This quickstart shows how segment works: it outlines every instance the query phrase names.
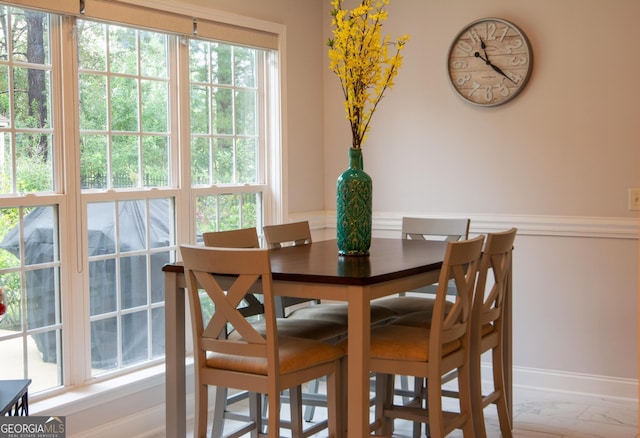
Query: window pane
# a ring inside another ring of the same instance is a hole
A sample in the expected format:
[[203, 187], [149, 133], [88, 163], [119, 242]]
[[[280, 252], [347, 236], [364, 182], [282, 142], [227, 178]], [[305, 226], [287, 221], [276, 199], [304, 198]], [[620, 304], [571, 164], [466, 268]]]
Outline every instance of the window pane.
[[111, 73], [137, 74], [138, 69], [137, 31], [133, 29], [121, 27], [113, 25], [108, 25], [109, 56], [109, 64]]
[[110, 112], [111, 120], [111, 129], [115, 131], [133, 132], [138, 131], [139, 124], [138, 121], [138, 81], [132, 78], [118, 77], [112, 77], [110, 89], [110, 98], [111, 108]]
[[122, 253], [126, 252], [144, 250], [147, 246], [147, 224], [146, 209], [144, 203], [140, 201], [121, 201], [119, 204], [119, 216], [118, 231], [119, 249]]
[[238, 90], [236, 94], [236, 121], [235, 132], [239, 135], [255, 135], [257, 132], [257, 122], [256, 118], [257, 104], [257, 94], [255, 91], [245, 90]]
[[129, 309], [147, 304], [147, 260], [145, 256], [132, 256], [130, 257], [120, 257], [120, 264], [121, 304], [123, 309]]
[[213, 125], [213, 133], [218, 134], [233, 134], [233, 93], [231, 89], [223, 88], [212, 88], [212, 101]]
[[196, 206], [195, 217], [197, 230], [197, 234], [200, 235], [205, 232], [212, 231], [218, 231], [217, 221], [218, 223], [217, 202], [217, 196], [201, 196], [196, 198]]
[[167, 48], [168, 44], [166, 36], [150, 32], [140, 31], [140, 56], [141, 60], [142, 76], [158, 78], [168, 78], [168, 53]]
[[237, 182], [235, 178], [235, 163], [234, 159], [235, 157], [232, 138], [214, 138], [214, 182], [217, 184], [229, 184], [235, 182]]
[[216, 43], [211, 43], [211, 69], [212, 73], [211, 78], [211, 83], [217, 84], [228, 85], [232, 85], [232, 47], [226, 44]]
[[258, 183], [257, 164], [258, 160], [257, 139], [253, 138], [239, 138], [237, 141], [237, 158], [238, 180], [247, 183]]
[[15, 61], [32, 63], [37, 64], [50, 64], [49, 33], [49, 24], [48, 15], [39, 11], [10, 8], [11, 13], [10, 17], [13, 36], [12, 40], [13, 48], [12, 55]]
[[79, 80], [80, 104], [79, 108], [80, 112], [80, 129], [87, 130], [96, 130], [107, 131], [106, 77], [101, 75], [85, 74], [81, 74]]
[[53, 191], [53, 166], [51, 145], [52, 143], [52, 137], [48, 135], [36, 134], [16, 134], [16, 148], [15, 152], [16, 160], [16, 190], [20, 193], [25, 193]]
[[117, 307], [116, 282], [116, 265], [114, 259], [90, 261], [89, 265], [90, 304], [90, 316], [98, 315], [115, 311]]
[[108, 152], [108, 137], [104, 135], [84, 135], [80, 137], [80, 159], [81, 183], [82, 189], [107, 189], [107, 183], [108, 169], [107, 166], [108, 160], [107, 156]]
[[234, 64], [235, 84], [237, 87], [256, 88], [256, 51], [250, 48], [236, 47], [234, 49]]
[[141, 82], [142, 102], [142, 130], [149, 132], [168, 132], [168, 84], [164, 82], [144, 80]]
[[152, 340], [152, 347], [151, 358], [157, 358], [165, 356], [165, 344], [164, 329], [165, 311], [164, 307], [159, 307], [152, 310], [152, 328], [151, 332]]
[[210, 170], [210, 165], [212, 161], [210, 142], [210, 138], [196, 137], [192, 139], [191, 149], [192, 169], [191, 167], [192, 181], [192, 185], [210, 185], [212, 176]]
[[254, 227], [259, 228], [262, 221], [262, 210], [261, 193], [250, 193], [242, 195], [241, 228], [247, 228]]
[[15, 126], [18, 128], [51, 128], [51, 123], [49, 110], [50, 108], [50, 95], [51, 91], [50, 76], [50, 72], [40, 69], [17, 67], [13, 69], [14, 90]]
[[[81, 176], [83, 189], [122, 189], [170, 186], [170, 134], [168, 36], [157, 33], [107, 24], [98, 25], [80, 20], [81, 24], [96, 41], [87, 41], [86, 46], [79, 48], [81, 112], [80, 120], [81, 138]], [[104, 60], [109, 60], [107, 72]]]
[[123, 365], [125, 366], [141, 362], [149, 358], [148, 341], [147, 312], [136, 312], [123, 315], [122, 320], [122, 337], [127, 340], [123, 345]]
[[209, 44], [203, 41], [194, 40], [190, 40], [189, 58], [190, 68], [190, 78], [192, 82], [203, 82], [208, 83], [209, 81]]
[[190, 106], [191, 124], [191, 129], [192, 133], [208, 134], [210, 132], [209, 127], [209, 123], [210, 121], [207, 88], [198, 86], [191, 86], [191, 102]]
[[[156, 349], [164, 346], [164, 322], [153, 318], [164, 304], [164, 278], [161, 267], [175, 259], [174, 203], [168, 199], [138, 199], [96, 203], [88, 203], [87, 210], [95, 237], [89, 241], [104, 247], [89, 251], [91, 295], [92, 343], [92, 359], [95, 373], [118, 368], [145, 361], [162, 354]], [[104, 353], [97, 351], [101, 342], [115, 343]], [[111, 336], [110, 340], [103, 340], [107, 336]]]
[[91, 364], [93, 371], [93, 375], [99, 375], [103, 371], [118, 368], [118, 330], [116, 317], [104, 319], [91, 322]]
[[169, 172], [170, 170], [168, 138], [159, 136], [148, 136], [143, 138], [143, 174], [144, 178], [143, 187], [156, 187], [169, 186]]
[[61, 266], [59, 257], [58, 216], [56, 206], [25, 207], [0, 209], [0, 286], [5, 297], [6, 313], [0, 321], [0, 346], [6, 370], [12, 370], [6, 375], [16, 378], [30, 377], [33, 381], [31, 391], [36, 391], [53, 388], [62, 384], [62, 329], [60, 283]]
[[106, 46], [107, 41], [106, 34], [106, 25], [101, 23], [79, 20], [77, 21], [78, 33], [78, 58], [79, 68], [83, 70], [91, 70], [105, 72], [107, 63], [106, 58], [107, 51]]
[[0, 57], [0, 130], [3, 131], [0, 137], [0, 167], [2, 171], [0, 185], [3, 194], [50, 192], [54, 190], [53, 171], [53, 137], [52, 132], [51, 101], [52, 97], [49, 22], [48, 15], [43, 13], [0, 6], [0, 38], [3, 43], [4, 56]]
[[112, 180], [111, 185], [115, 188], [122, 188], [135, 187], [139, 186], [138, 182], [139, 170], [139, 152], [138, 137], [134, 136], [114, 135], [112, 138]]

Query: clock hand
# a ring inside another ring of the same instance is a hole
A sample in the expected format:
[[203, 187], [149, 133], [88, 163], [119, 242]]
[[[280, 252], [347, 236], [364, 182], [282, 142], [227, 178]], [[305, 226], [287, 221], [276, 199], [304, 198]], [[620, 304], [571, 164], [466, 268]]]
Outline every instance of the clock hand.
[[501, 69], [490, 62], [488, 58], [484, 58], [479, 52], [475, 52], [474, 55], [482, 60], [494, 70], [494, 71], [508, 79], [512, 82], [517, 85], [517, 82], [516, 82], [504, 73]]
[[486, 57], [485, 61], [487, 64], [491, 64], [490, 63], [486, 50], [486, 46], [483, 40], [478, 36], [479, 39], [481, 44], [481, 47], [484, 53], [485, 59]]

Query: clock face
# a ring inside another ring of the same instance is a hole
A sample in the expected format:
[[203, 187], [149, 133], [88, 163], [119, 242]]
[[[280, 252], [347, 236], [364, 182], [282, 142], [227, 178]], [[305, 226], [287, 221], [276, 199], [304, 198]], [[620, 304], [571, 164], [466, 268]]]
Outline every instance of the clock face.
[[496, 18], [487, 18], [472, 22], [458, 33], [450, 48], [448, 58], [448, 68], [449, 78], [454, 89], [466, 101], [479, 106], [496, 106], [510, 101], [524, 88], [531, 74], [533, 61], [533, 54], [528, 40], [523, 32], [510, 22]]

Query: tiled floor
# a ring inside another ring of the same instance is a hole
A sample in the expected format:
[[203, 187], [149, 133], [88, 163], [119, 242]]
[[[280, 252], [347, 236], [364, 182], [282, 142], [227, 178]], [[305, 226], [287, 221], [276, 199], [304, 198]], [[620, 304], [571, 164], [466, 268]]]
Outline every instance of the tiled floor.
[[[514, 388], [514, 419], [513, 436], [519, 438], [631, 438], [638, 437], [638, 405], [636, 401], [610, 399], [562, 393], [556, 393], [531, 389]], [[488, 437], [500, 437], [496, 408], [490, 405], [485, 411]], [[411, 423], [396, 420], [394, 437], [402, 438], [411, 436]], [[448, 436], [454, 438], [463, 436], [462, 431], [456, 431]], [[319, 409], [318, 413], [321, 417], [324, 413]], [[321, 433], [316, 436], [327, 436]]]

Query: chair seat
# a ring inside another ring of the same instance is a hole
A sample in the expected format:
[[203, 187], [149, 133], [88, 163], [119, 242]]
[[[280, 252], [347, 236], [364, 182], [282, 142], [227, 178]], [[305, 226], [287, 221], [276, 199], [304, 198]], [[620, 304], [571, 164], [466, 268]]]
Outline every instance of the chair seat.
[[[429, 340], [430, 330], [421, 327], [401, 326], [390, 324], [384, 326], [376, 327], [371, 330], [370, 356], [373, 359], [388, 359], [398, 361], [428, 362], [429, 358]], [[461, 341], [457, 340], [443, 345], [443, 357], [459, 349], [461, 345]], [[348, 348], [348, 340], [343, 340], [338, 346], [346, 352]]]
[[[276, 323], [279, 336], [308, 339], [318, 341], [334, 341], [341, 337], [346, 336], [346, 327], [331, 321], [284, 318], [277, 318]], [[259, 321], [252, 324], [255, 329], [262, 335], [266, 334], [266, 326], [264, 321]], [[234, 331], [229, 334], [229, 339], [235, 340], [239, 339], [238, 333]]]
[[[432, 315], [433, 311], [433, 306], [430, 308], [425, 309], [427, 310], [416, 311], [412, 313], [408, 313], [404, 316], [400, 316], [393, 320], [392, 325], [415, 327], [428, 329], [431, 324]], [[447, 302], [445, 305], [445, 315], [453, 307], [453, 303]]]
[[[330, 321], [341, 325], [346, 328], [348, 325], [348, 305], [345, 303], [324, 303], [322, 304], [312, 305], [293, 310], [287, 319], [298, 319], [321, 320]], [[396, 316], [393, 311], [385, 307], [371, 303], [371, 324], [375, 324], [390, 320]]]
[[421, 311], [430, 311], [434, 307], [435, 299], [428, 297], [404, 296], [393, 296], [378, 299], [373, 301], [372, 305], [383, 307], [393, 312], [394, 315], [399, 316]]
[[[278, 337], [279, 351], [279, 372], [283, 375], [340, 359], [345, 354], [341, 348], [327, 343], [307, 339], [288, 337]], [[213, 368], [267, 376], [267, 358], [242, 357], [237, 355], [232, 355], [207, 352], [206, 366]]]

